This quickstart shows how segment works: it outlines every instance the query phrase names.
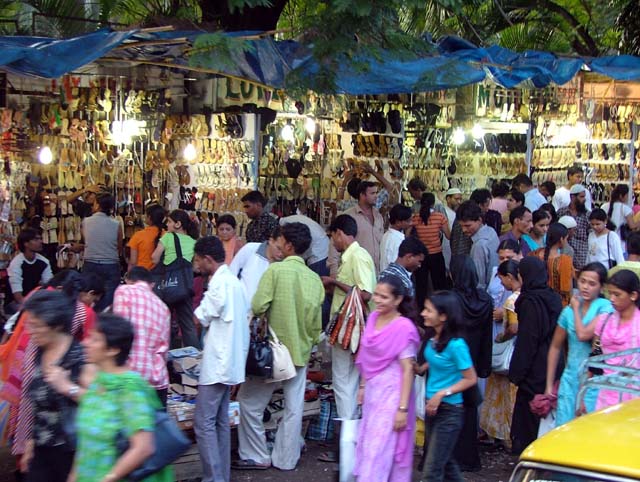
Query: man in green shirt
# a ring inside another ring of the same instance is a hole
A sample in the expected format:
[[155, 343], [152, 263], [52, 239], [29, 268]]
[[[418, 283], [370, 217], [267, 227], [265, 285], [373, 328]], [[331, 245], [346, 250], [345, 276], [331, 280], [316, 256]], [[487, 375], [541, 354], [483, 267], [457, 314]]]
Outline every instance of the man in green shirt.
[[322, 329], [322, 317], [321, 308], [325, 295], [323, 285], [318, 275], [309, 269], [301, 256], [311, 245], [311, 232], [305, 224], [295, 222], [281, 226], [275, 242], [284, 256], [283, 261], [271, 264], [262, 277], [252, 301], [252, 312], [257, 315], [265, 314], [273, 331], [289, 351], [297, 373], [295, 377], [282, 382], [285, 403], [284, 414], [277, 432], [273, 451], [269, 455], [264, 434], [263, 415], [275, 389], [280, 385], [275, 383], [268, 383], [263, 379], [249, 377], [241, 387], [238, 396], [240, 407], [240, 423], [238, 433], [240, 459], [232, 464], [233, 469], [265, 469], [272, 465], [282, 470], [294, 470], [300, 456], [300, 436], [302, 425], [307, 366], [312, 347], [317, 343]]
[[[330, 277], [323, 277], [322, 280], [327, 290], [333, 290], [333, 298], [330, 312], [332, 317], [340, 310], [347, 293], [351, 287], [356, 286], [361, 290], [363, 299], [366, 303], [371, 299], [376, 283], [376, 272], [374, 262], [370, 254], [355, 241], [358, 227], [355, 219], [345, 214], [337, 216], [329, 228], [333, 244], [337, 251], [341, 253], [341, 260], [335, 279]], [[349, 351], [336, 345], [332, 346], [332, 382], [338, 417], [347, 420], [355, 419], [357, 415], [357, 395], [359, 384], [359, 373], [354, 362], [354, 355]]]

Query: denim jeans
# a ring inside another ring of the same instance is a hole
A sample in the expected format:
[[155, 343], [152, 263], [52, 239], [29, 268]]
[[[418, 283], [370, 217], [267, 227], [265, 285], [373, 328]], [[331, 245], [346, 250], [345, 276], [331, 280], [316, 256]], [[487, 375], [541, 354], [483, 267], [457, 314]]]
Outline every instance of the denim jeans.
[[462, 405], [454, 405], [442, 402], [438, 408], [435, 416], [427, 416], [425, 420], [425, 431], [427, 438], [425, 445], [426, 457], [423, 482], [465, 482], [453, 454], [454, 449], [464, 422], [464, 409]]
[[115, 290], [119, 286], [121, 278], [120, 263], [108, 264], [95, 263], [90, 261], [84, 261], [83, 272], [92, 272], [99, 276], [104, 282], [104, 287], [105, 291], [103, 296], [95, 305], [94, 310], [98, 313], [112, 305]]

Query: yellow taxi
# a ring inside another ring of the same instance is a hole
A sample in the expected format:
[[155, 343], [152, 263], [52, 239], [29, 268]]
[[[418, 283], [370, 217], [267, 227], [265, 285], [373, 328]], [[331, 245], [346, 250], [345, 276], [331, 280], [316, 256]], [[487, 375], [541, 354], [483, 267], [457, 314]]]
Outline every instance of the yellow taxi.
[[519, 462], [512, 475], [510, 482], [597, 482], [606, 481], [619, 482], [640, 481], [640, 399], [635, 399], [579, 418], [548, 433], [533, 443], [521, 454]]

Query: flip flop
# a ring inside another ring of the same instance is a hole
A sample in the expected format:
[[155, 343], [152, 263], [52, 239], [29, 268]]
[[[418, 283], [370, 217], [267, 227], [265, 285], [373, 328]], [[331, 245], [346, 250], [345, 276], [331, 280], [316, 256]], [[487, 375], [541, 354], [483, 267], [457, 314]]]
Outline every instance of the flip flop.
[[317, 458], [318, 461], [330, 463], [334, 463], [338, 462], [338, 460], [336, 452], [332, 451], [321, 453]]
[[237, 470], [266, 470], [270, 468], [272, 464], [261, 464], [251, 459], [245, 460], [237, 460], [231, 463], [231, 468]]

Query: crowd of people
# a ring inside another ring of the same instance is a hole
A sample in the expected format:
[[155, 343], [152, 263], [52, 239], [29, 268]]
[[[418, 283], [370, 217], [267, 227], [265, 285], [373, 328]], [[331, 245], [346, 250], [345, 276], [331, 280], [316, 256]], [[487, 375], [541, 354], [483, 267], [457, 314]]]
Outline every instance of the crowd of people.
[[[231, 470], [295, 469], [302, 452], [301, 434], [308, 362], [315, 347], [331, 351], [330, 379], [339, 420], [360, 419], [354, 474], [359, 480], [406, 481], [412, 480], [416, 418], [424, 418], [426, 437], [420, 469], [424, 481], [463, 481], [461, 472], [481, 470], [479, 443], [493, 443], [517, 454], [538, 437], [541, 417], [530, 408], [535, 396], [557, 397], [556, 427], [583, 414], [630, 398], [607, 390], [589, 391], [579, 399], [579, 373], [595, 342], [604, 355], [640, 346], [640, 226], [627, 206], [628, 186], [617, 186], [608, 205], [593, 209], [579, 169], [569, 168], [567, 185], [556, 189], [552, 182], [538, 189], [525, 174], [518, 175], [512, 182], [474, 191], [467, 201], [455, 187], [444, 193], [441, 201], [416, 178], [408, 184], [415, 204], [394, 203], [392, 193], [379, 193], [377, 184], [367, 181], [351, 182], [352, 206], [336, 217], [326, 229], [302, 213], [280, 219], [269, 212], [265, 197], [256, 190], [241, 198], [249, 220], [244, 240], [238, 237], [235, 217], [223, 214], [216, 218], [217, 236], [199, 237], [200, 230], [187, 211], [148, 207], [146, 225], [124, 247], [122, 226], [112, 215], [114, 200], [109, 193], [91, 197], [93, 212], [83, 220], [83, 241], [71, 248], [85, 253], [83, 271], [63, 270], [54, 275], [48, 260], [40, 254], [43, 239], [37, 229], [25, 227], [17, 238], [20, 251], [9, 267], [11, 295], [6, 308], [16, 313], [7, 322], [0, 352], [0, 396], [11, 405], [12, 452], [26, 481], [116, 481], [124, 478], [152, 454], [155, 412], [168, 403], [168, 349], [187, 345], [202, 351], [194, 424], [205, 482], [230, 481]], [[268, 319], [269, 331], [288, 351], [296, 373], [280, 383], [245, 374], [251, 336], [250, 319]], [[357, 349], [328, 341], [325, 330], [355, 292], [368, 314]], [[160, 298], [158, 267], [169, 267], [184, 259], [196, 274], [188, 296], [166, 303]], [[266, 441], [263, 414], [277, 388], [282, 388], [284, 413], [271, 448]], [[228, 408], [232, 397], [239, 401], [238, 458], [232, 461]], [[511, 358], [498, 370], [493, 352], [505, 344], [513, 345]], [[417, 409], [414, 383], [425, 376], [424, 413]], [[640, 368], [640, 355], [625, 355], [611, 362]], [[145, 480], [173, 480], [169, 466]], [[326, 452], [321, 460], [337, 461], [335, 452]], [[380, 213], [380, 199], [387, 203], [388, 218]], [[126, 450], [115, 441], [126, 438]]]

